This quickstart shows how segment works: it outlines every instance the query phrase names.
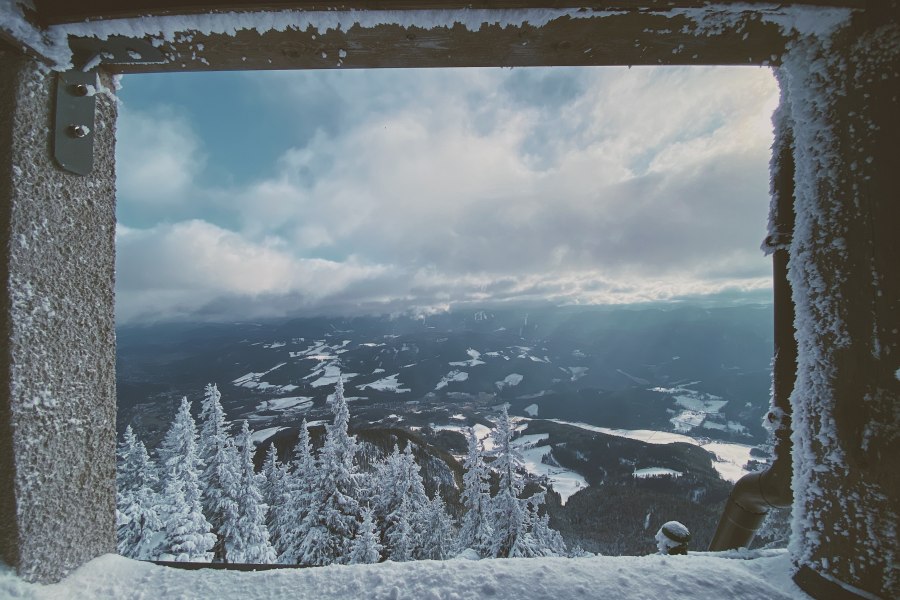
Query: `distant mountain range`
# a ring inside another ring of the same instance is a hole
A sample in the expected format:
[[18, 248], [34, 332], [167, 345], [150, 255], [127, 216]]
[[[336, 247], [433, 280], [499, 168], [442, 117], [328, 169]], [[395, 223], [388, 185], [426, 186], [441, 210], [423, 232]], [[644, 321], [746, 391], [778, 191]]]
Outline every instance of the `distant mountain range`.
[[[639, 537], [656, 522], [679, 517], [669, 511], [693, 515], [699, 543], [710, 535], [729, 484], [743, 472], [747, 458], [766, 455], [753, 447], [767, 442], [761, 420], [768, 407], [772, 345], [772, 309], [768, 306], [705, 308], [683, 306], [670, 309], [577, 307], [456, 311], [419, 318], [406, 317], [309, 318], [268, 322], [127, 326], [118, 328], [118, 427], [131, 424], [151, 448], [159, 442], [182, 395], [198, 400], [206, 383], [218, 383], [229, 419], [248, 419], [262, 451], [270, 438], [286, 456], [303, 418], [317, 424], [330, 416], [326, 401], [339, 374], [343, 375], [355, 429], [369, 437], [406, 436], [447, 464], [448, 472], [460, 471], [453, 458], [465, 452], [462, 428], [474, 425], [480, 437], [487, 437], [497, 405], [507, 402], [523, 433], [519, 442], [529, 473], [560, 494], [550, 509], [557, 527], [572, 541], [588, 550], [619, 553], [650, 551], [654, 528], [645, 541]], [[612, 519], [606, 500], [625, 499], [631, 515], [626, 521]]]

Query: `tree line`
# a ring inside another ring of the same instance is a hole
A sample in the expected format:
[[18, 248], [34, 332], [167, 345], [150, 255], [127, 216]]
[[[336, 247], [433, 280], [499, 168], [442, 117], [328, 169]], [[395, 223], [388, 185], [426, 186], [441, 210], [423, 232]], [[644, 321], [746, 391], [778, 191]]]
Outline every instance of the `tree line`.
[[[333, 421], [325, 426], [324, 444], [315, 451], [305, 419], [290, 461], [280, 462], [274, 444], [269, 446], [261, 472], [254, 471], [252, 434], [245, 420], [235, 436], [222, 407], [220, 393], [214, 383], [206, 386], [197, 426], [188, 399], [184, 397], [154, 459], [129, 426], [117, 451], [117, 525], [119, 554], [137, 559], [196, 562], [275, 563], [311, 566], [448, 558], [463, 553], [472, 558], [552, 556], [566, 555], [566, 547], [560, 534], [550, 527], [548, 513], [541, 514], [544, 491], [521, 498], [526, 481], [521, 459], [512, 443], [514, 430], [506, 408], [502, 408], [492, 435], [496, 456], [489, 466], [473, 428], [469, 428], [461, 501], [464, 509], [459, 523], [450, 516], [438, 488], [430, 498], [409, 443], [402, 453], [395, 444], [394, 451], [362, 468], [360, 442], [349, 431], [349, 412], [341, 379], [337, 381], [332, 405]], [[490, 479], [492, 469], [499, 477], [499, 486], [492, 496]]]

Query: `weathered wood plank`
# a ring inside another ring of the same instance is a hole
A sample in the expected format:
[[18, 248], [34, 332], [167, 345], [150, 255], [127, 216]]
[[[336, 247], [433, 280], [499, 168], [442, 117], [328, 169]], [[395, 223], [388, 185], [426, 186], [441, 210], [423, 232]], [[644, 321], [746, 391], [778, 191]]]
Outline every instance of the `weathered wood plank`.
[[599, 0], [482, 0], [478, 1], [450, 0], [425, 1], [421, 0], [374, 0], [315, 1], [265, 0], [261, 2], [206, 0], [192, 0], [186, 3], [169, 0], [138, 0], [127, 2], [120, 0], [93, 0], [89, 2], [74, 2], [70, 0], [34, 0], [42, 25], [76, 22], [88, 19], [119, 18], [150, 15], [194, 14], [208, 12], [279, 10], [395, 10], [474, 9], [581, 8], [600, 10], [666, 10], [672, 8], [701, 7], [712, 5], [774, 6], [805, 5], [866, 8], [867, 0], [795, 0], [784, 2], [773, 2], [769, 0], [720, 0], [713, 2], [702, 0]]
[[165, 64], [109, 65], [111, 71], [125, 73], [173, 71], [352, 68], [497, 66], [505, 67], [613, 65], [762, 65], [776, 62], [786, 44], [781, 30], [774, 24], [751, 20], [737, 31], [728, 30], [712, 35], [696, 31], [694, 23], [686, 17], [643, 13], [625, 13], [601, 18], [581, 19], [559, 18], [539, 27], [486, 25], [476, 32], [461, 25], [428, 29], [387, 24], [366, 28], [358, 26], [322, 33], [312, 30], [267, 31], [241, 30], [234, 35], [186, 33], [158, 46], [169, 57]]

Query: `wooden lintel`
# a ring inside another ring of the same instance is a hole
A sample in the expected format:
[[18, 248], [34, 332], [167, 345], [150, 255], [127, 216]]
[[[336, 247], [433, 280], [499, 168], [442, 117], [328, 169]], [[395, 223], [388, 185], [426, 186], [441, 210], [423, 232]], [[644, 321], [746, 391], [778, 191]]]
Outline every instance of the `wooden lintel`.
[[361, 10], [424, 10], [570, 8], [585, 8], [589, 10], [603, 10], [662, 11], [674, 8], [700, 8], [712, 5], [773, 6], [810, 5], [828, 7], [866, 8], [867, 0], [791, 0], [779, 2], [771, 0], [534, 0], [438, 0], [431, 1], [415, 0], [261, 0], [257, 2], [212, 0], [192, 0], [188, 2], [173, 0], [93, 0], [89, 2], [75, 2], [71, 0], [33, 0], [41, 21], [44, 25], [79, 22], [89, 19], [125, 18], [149, 15], [197, 14], [211, 12], [279, 10], [334, 11]]
[[473, 32], [461, 25], [428, 29], [395, 25], [359, 26], [319, 33], [313, 29], [259, 32], [255, 30], [240, 30], [233, 35], [192, 33], [176, 34], [175, 40], [155, 43], [168, 59], [163, 64], [112, 64], [107, 69], [119, 73], [238, 70], [353, 68], [498, 66], [502, 67], [620, 65], [753, 65], [777, 64], [787, 40], [778, 26], [751, 17], [736, 28], [712, 34], [697, 30], [696, 24], [686, 17], [643, 13], [626, 13], [598, 18], [581, 19], [559, 18], [537, 28], [527, 24], [516, 26], [485, 25]]

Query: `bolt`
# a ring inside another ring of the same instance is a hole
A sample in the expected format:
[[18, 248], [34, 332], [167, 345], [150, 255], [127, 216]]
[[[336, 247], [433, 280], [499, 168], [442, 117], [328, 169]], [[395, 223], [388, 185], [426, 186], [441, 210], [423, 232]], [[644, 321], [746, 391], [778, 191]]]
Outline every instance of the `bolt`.
[[83, 97], [88, 94], [88, 87], [84, 84], [75, 84], [70, 87], [71, 93], [76, 96]]
[[67, 134], [74, 138], [84, 138], [90, 133], [90, 129], [84, 125], [69, 125], [67, 129]]

